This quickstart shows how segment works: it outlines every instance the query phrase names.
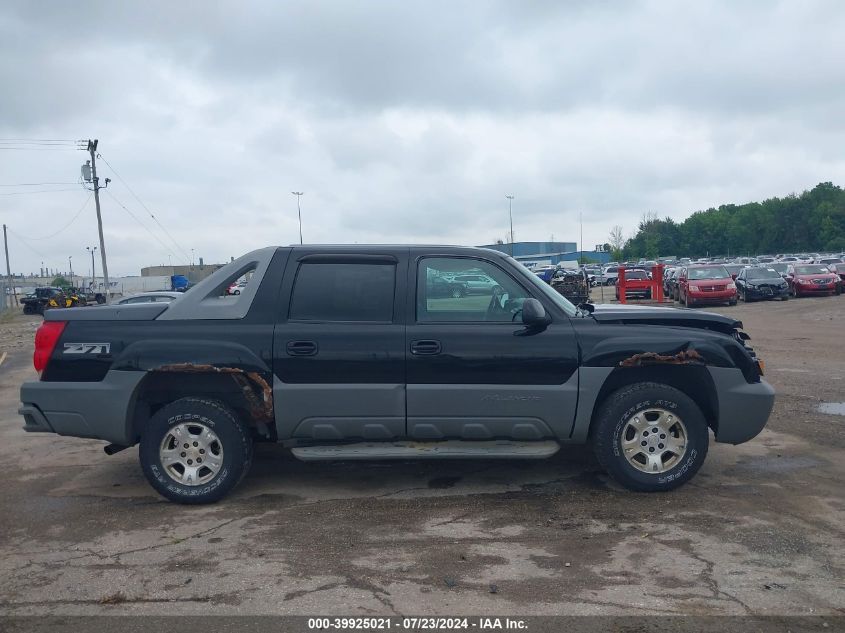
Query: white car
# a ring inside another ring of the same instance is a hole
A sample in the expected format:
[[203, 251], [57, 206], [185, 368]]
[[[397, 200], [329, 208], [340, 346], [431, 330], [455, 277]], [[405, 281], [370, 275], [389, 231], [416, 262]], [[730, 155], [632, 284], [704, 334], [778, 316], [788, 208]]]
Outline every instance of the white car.
[[498, 285], [496, 281], [485, 275], [481, 274], [463, 274], [452, 277], [451, 281], [463, 285], [467, 294], [492, 294], [494, 287]]

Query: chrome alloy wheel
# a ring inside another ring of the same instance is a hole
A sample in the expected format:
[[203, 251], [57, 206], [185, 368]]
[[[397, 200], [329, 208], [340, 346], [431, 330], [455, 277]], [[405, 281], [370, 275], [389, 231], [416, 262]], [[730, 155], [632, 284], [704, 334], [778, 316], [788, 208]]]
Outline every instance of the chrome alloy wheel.
[[202, 485], [213, 479], [221, 469], [223, 461], [223, 447], [217, 435], [208, 427], [203, 424], [193, 421], [175, 425], [169, 429], [160, 446], [159, 455], [161, 463], [168, 475], [176, 482], [190, 486]]
[[668, 471], [679, 463], [686, 453], [687, 439], [687, 431], [681, 419], [674, 414], [660, 408], [651, 408], [639, 412], [629, 419], [623, 428], [620, 440], [622, 450], [629, 464], [641, 472], [652, 474], [658, 474]]

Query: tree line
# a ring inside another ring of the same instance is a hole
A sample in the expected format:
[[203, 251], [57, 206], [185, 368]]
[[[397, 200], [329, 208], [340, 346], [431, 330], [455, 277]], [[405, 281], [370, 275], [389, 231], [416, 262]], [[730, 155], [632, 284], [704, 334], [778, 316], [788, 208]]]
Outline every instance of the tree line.
[[794, 194], [740, 205], [731, 204], [696, 212], [679, 224], [671, 218], [659, 219], [656, 214], [648, 213], [642, 219], [634, 236], [626, 240], [621, 236], [621, 227], [613, 227], [609, 239], [616, 260], [646, 257], [652, 259], [665, 256], [730, 256], [806, 252], [845, 252], [845, 190], [828, 182], [824, 182], [799, 195]]

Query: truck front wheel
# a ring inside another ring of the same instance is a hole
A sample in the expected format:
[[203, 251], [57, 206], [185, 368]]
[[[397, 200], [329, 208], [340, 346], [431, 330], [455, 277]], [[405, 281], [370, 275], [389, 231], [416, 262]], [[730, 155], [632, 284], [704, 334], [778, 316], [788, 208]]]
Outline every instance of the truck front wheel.
[[599, 408], [591, 430], [593, 448], [598, 461], [613, 479], [630, 490], [642, 492], [668, 491], [681, 485], [693, 477], [703, 463], [708, 449], [709, 439], [707, 423], [695, 402], [681, 391], [664, 384], [643, 382], [625, 386], [610, 395]]
[[139, 458], [144, 474], [152, 486], [163, 496], [172, 501], [188, 504], [200, 504], [216, 502], [234, 488], [248, 471], [252, 458], [253, 441], [248, 429], [240, 422], [234, 411], [220, 401], [190, 397], [177, 400], [163, 407], [153, 415], [143, 432], [139, 447]]

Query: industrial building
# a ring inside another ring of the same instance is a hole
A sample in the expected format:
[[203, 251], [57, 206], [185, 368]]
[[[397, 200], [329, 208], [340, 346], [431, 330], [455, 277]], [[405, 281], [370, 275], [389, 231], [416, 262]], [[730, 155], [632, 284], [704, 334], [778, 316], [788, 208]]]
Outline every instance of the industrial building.
[[542, 265], [554, 265], [558, 263], [576, 261], [582, 256], [594, 262], [605, 263], [610, 260], [610, 252], [591, 250], [579, 251], [577, 242], [554, 242], [527, 242], [501, 243], [484, 245], [480, 247], [493, 249], [513, 256], [517, 260], [527, 266]]

